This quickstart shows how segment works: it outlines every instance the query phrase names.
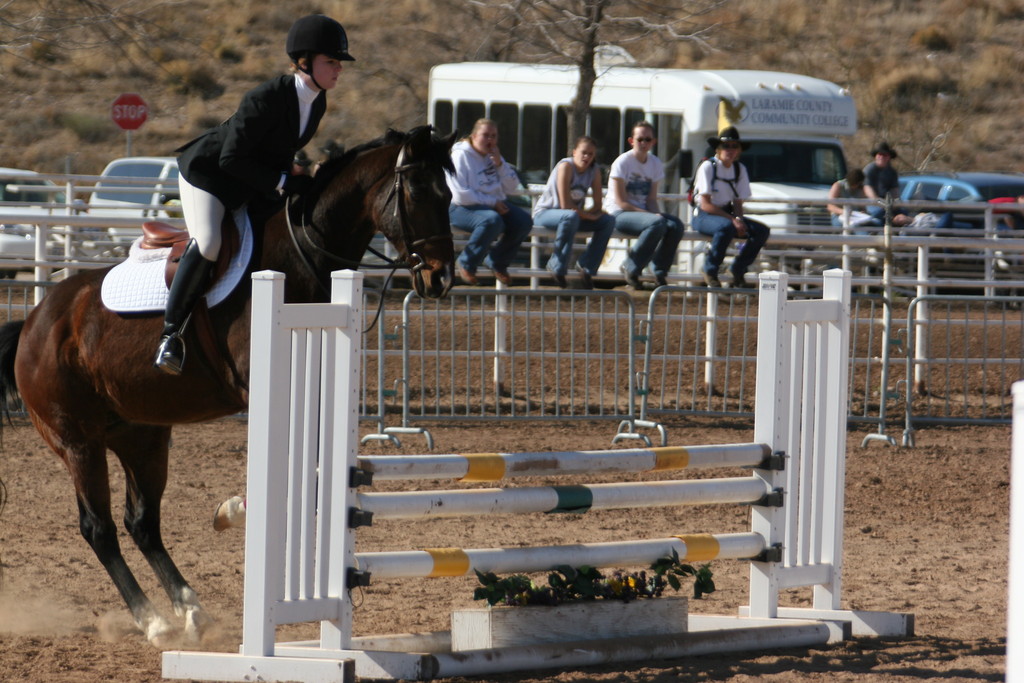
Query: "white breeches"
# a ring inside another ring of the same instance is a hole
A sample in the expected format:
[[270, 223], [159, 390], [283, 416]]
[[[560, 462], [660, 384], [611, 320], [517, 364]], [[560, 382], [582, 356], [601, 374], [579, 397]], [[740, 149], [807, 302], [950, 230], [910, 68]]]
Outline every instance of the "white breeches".
[[190, 234], [195, 240], [202, 256], [209, 261], [216, 261], [221, 243], [221, 227], [226, 208], [218, 198], [206, 191], [191, 185], [183, 176], [179, 176], [179, 188], [182, 210], [187, 228]]

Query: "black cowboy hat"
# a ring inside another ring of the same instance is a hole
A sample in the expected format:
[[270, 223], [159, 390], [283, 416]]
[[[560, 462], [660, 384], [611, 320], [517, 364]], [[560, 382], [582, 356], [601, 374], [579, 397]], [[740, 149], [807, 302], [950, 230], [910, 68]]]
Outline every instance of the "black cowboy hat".
[[735, 126], [730, 126], [725, 128], [716, 136], [707, 138], [708, 146], [712, 149], [716, 149], [723, 142], [739, 142], [743, 150], [749, 149], [752, 143], [745, 143], [741, 141], [739, 132]]
[[870, 155], [872, 157], [880, 153], [887, 154], [893, 159], [899, 158], [896, 151], [890, 147], [889, 143], [885, 141], [879, 143], [871, 150]]

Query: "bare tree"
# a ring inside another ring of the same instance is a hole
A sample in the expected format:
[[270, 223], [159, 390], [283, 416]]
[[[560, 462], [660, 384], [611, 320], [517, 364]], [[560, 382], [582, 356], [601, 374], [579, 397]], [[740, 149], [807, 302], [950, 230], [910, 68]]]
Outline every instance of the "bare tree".
[[484, 39], [494, 54], [542, 62], [564, 61], [579, 67], [580, 76], [577, 91], [569, 112], [568, 140], [572, 141], [586, 130], [586, 121], [589, 115], [591, 96], [600, 66], [597, 58], [604, 45], [624, 46], [635, 43], [658, 40], [673, 43], [691, 43], [706, 51], [712, 51], [708, 38], [717, 25], [709, 18], [714, 11], [730, 0], [685, 0], [681, 2], [660, 2], [652, 0], [471, 0], [466, 4], [478, 10], [483, 18], [490, 18], [493, 29]]
[[[170, 6], [185, 4], [180, 0], [164, 0], [159, 2], [132, 0], [5, 0], [0, 3], [0, 52], [7, 52], [37, 64], [56, 53], [83, 49], [110, 48], [131, 61], [127, 48], [132, 45], [145, 46], [167, 33], [166, 22], [152, 19], [158, 12]], [[148, 49], [139, 49], [136, 53], [148, 56]]]

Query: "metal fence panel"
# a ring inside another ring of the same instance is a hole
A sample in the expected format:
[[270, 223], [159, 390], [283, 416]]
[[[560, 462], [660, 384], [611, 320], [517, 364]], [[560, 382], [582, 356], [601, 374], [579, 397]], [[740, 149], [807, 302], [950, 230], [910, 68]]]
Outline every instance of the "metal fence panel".
[[[637, 426], [658, 429], [663, 443], [667, 443], [664, 428], [655, 418], [671, 415], [698, 415], [748, 418], [754, 415], [757, 330], [757, 289], [708, 290], [704, 288], [670, 286], [657, 289], [650, 299], [646, 319], [642, 321], [644, 347], [638, 382], [640, 402]], [[885, 427], [887, 402], [893, 398], [888, 370], [892, 335], [890, 306], [884, 298], [876, 295], [855, 295], [851, 307], [851, 335], [848, 421], [877, 425], [881, 435]], [[820, 297], [820, 291], [792, 292], [793, 299]]]
[[633, 393], [635, 308], [632, 297], [624, 292], [592, 291], [458, 289], [443, 300], [423, 300], [411, 293], [403, 304], [403, 371], [399, 381], [403, 388], [403, 414], [409, 420], [466, 420], [503, 418], [538, 419], [629, 419], [635, 403]]
[[929, 424], [1009, 424], [1012, 420], [1011, 384], [1024, 376], [1024, 314], [1020, 297], [980, 297], [928, 295], [915, 298], [909, 304], [906, 319], [908, 338], [905, 372], [909, 387], [905, 397], [905, 414], [904, 445], [912, 446], [915, 426]]

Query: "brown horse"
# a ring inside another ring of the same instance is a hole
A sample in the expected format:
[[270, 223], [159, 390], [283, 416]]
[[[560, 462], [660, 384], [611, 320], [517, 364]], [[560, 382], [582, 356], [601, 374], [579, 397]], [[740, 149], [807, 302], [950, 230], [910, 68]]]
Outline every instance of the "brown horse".
[[[198, 639], [209, 618], [166, 550], [161, 537], [160, 509], [168, 473], [168, 451], [172, 425], [203, 421], [235, 413], [247, 406], [251, 289], [248, 280], [209, 314], [221, 354], [203, 354], [192, 325], [186, 339], [191, 355], [182, 376], [170, 376], [153, 367], [152, 358], [162, 327], [162, 315], [121, 315], [105, 309], [100, 300], [100, 286], [106, 270], [90, 270], [56, 285], [25, 320], [0, 327], [0, 391], [6, 400], [19, 394], [37, 430], [69, 469], [77, 497], [80, 529], [125, 600], [137, 625], [154, 645], [166, 644], [176, 631], [146, 597], [122, 556], [112, 515], [106, 451], [116, 455], [126, 475], [125, 527], [165, 588], [190, 640]], [[444, 297], [454, 280], [454, 251], [448, 216], [450, 195], [445, 178], [455, 134], [443, 140], [422, 126], [406, 134], [391, 131], [383, 138], [360, 146], [321, 167], [307, 201], [308, 209], [280, 210], [268, 220], [255, 246], [251, 270], [272, 269], [286, 274], [286, 298], [293, 302], [327, 301], [330, 271], [357, 266], [375, 231], [380, 231], [395, 245], [421, 296]]]

